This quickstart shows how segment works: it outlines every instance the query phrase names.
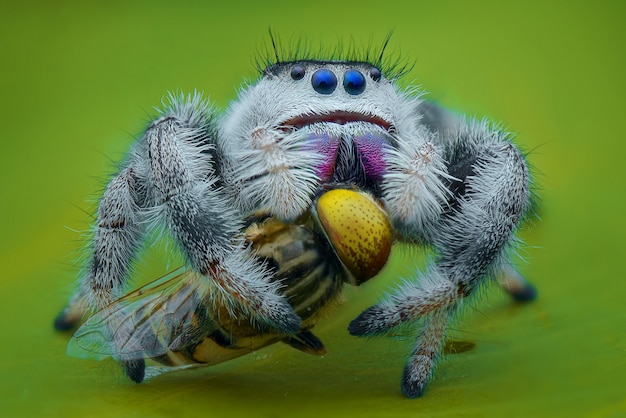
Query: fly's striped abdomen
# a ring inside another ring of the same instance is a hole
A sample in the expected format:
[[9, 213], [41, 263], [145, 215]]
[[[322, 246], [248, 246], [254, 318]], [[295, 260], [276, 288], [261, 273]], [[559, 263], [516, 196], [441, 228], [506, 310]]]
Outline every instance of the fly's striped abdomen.
[[[283, 286], [281, 292], [287, 299], [302, 320], [303, 334], [291, 336], [269, 329], [263, 329], [251, 322], [243, 312], [234, 312], [225, 306], [211, 306], [207, 301], [198, 303], [190, 322], [201, 324], [212, 323], [211, 330], [201, 339], [155, 358], [159, 362], [168, 366], [199, 365], [208, 365], [220, 363], [243, 355], [282, 340], [306, 352], [322, 353], [324, 349], [322, 343], [313, 336], [304, 334], [309, 329], [313, 327], [317, 319], [339, 296], [345, 280], [345, 274], [332, 249], [324, 238], [307, 227], [293, 224], [285, 224], [273, 218], [267, 218], [260, 222], [251, 224], [245, 231], [245, 237], [255, 251], [260, 262], [266, 263], [273, 272], [273, 281], [280, 281]], [[187, 331], [193, 334], [193, 328], [187, 322]], [[299, 345], [304, 341], [304, 346]]]
[[289, 301], [294, 310], [304, 322], [303, 327], [313, 326], [307, 323], [310, 318], [316, 318], [319, 313], [340, 294], [345, 278], [345, 274], [332, 249], [324, 238], [307, 228], [297, 225], [289, 225], [283, 224], [273, 219], [265, 220], [263, 227], [264, 235], [252, 241], [259, 257], [269, 261], [275, 270], [274, 279], [281, 282], [284, 286], [281, 292]]

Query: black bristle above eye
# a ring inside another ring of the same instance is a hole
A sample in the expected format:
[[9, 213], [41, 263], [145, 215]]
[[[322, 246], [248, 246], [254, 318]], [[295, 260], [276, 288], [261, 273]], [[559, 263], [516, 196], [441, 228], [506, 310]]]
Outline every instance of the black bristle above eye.
[[[387, 80], [396, 80], [411, 70], [413, 64], [401, 57], [399, 53], [388, 53], [388, 46], [392, 33], [390, 32], [384, 39], [382, 44], [374, 43], [371, 39], [360, 46], [352, 39], [347, 42], [340, 40], [333, 46], [329, 48], [321, 45], [317, 46], [302, 36], [292, 37], [289, 42], [283, 43], [279, 37], [270, 30], [269, 35], [269, 41], [258, 51], [256, 59], [256, 66], [260, 74], [277, 74], [276, 68], [283, 64], [312, 61], [323, 62], [344, 62], [365, 63], [370, 65], [380, 73], [379, 81], [383, 74]], [[373, 80], [378, 81], [373, 75], [371, 70], [369, 75]]]

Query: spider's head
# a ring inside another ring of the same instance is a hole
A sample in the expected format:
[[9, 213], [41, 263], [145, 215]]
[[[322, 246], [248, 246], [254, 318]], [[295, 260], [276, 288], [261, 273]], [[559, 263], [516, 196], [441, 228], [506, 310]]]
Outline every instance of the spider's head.
[[[387, 79], [379, 68], [367, 62], [346, 61], [298, 60], [273, 64], [265, 69], [260, 80], [242, 91], [239, 98], [229, 109], [221, 129], [226, 156], [233, 157], [236, 181], [240, 183], [243, 199], [254, 199], [248, 206], [255, 208], [279, 205], [288, 208], [278, 215], [283, 218], [292, 218], [309, 205], [311, 197], [320, 187], [336, 184], [350, 184], [376, 194], [386, 169], [386, 151], [395, 146], [396, 136], [400, 131], [413, 131], [407, 126], [417, 122], [412, 116], [416, 105], [414, 98], [397, 89], [393, 80]], [[260, 196], [261, 192], [269, 195], [281, 193], [281, 198]], [[287, 196], [291, 198], [296, 203], [286, 202]]]
[[394, 85], [384, 77], [380, 69], [366, 62], [318, 61], [308, 60], [274, 64], [265, 69], [263, 77], [256, 87], [259, 91], [266, 88], [275, 90], [271, 93], [276, 101], [267, 104], [272, 108], [265, 121], [281, 127], [292, 127], [298, 129], [308, 125], [323, 122], [343, 125], [352, 122], [366, 122], [380, 127], [387, 131], [393, 130], [395, 119], [393, 105], [397, 100], [398, 93]]

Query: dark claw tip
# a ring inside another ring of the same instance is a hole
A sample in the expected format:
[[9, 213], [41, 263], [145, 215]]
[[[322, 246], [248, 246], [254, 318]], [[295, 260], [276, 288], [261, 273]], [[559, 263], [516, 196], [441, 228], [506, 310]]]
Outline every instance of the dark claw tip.
[[380, 320], [381, 310], [375, 307], [371, 307], [362, 312], [362, 313], [349, 324], [348, 329], [349, 333], [354, 336], [362, 336], [374, 334], [381, 331], [375, 327], [375, 323]]
[[142, 359], [139, 360], [125, 361], [122, 362], [125, 374], [132, 380], [137, 383], [141, 383], [144, 379], [145, 375], [145, 361]]
[[536, 299], [538, 294], [536, 287], [530, 284], [526, 284], [525, 286], [517, 290], [509, 292], [511, 296], [515, 301], [522, 302], [527, 302], [532, 301]]
[[284, 330], [291, 334], [300, 332], [301, 326], [301, 320], [299, 316], [292, 310], [289, 315], [285, 317], [285, 322], [283, 325]]
[[421, 388], [417, 385], [402, 381], [401, 390], [404, 395], [408, 398], [413, 399], [418, 398], [423, 396], [425, 388], [421, 386]]
[[360, 316], [355, 319], [349, 324], [348, 329], [349, 333], [354, 336], [361, 336], [365, 334], [366, 332], [366, 327], [361, 321]]
[[407, 373], [406, 368], [402, 376], [401, 389], [402, 393], [408, 398], [412, 399], [422, 397], [424, 393], [426, 385], [422, 384], [420, 385], [417, 381], [410, 379]]
[[55, 318], [54, 323], [54, 329], [58, 331], [69, 331], [75, 328], [77, 322], [69, 320], [66, 315], [62, 312]]

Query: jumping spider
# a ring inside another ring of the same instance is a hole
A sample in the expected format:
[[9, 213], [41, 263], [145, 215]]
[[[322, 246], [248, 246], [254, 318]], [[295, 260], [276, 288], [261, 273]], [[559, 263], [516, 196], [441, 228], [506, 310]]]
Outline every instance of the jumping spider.
[[[130, 339], [136, 345], [128, 356], [129, 339], [119, 314], [113, 314], [124, 291], [131, 263], [145, 235], [157, 225], [163, 225], [180, 247], [194, 275], [177, 294], [200, 294], [203, 306], [222, 306], [231, 317], [244, 316], [258, 335], [272, 332], [314, 349], [318, 341], [307, 332], [271, 268], [259, 259], [243, 237], [245, 219], [258, 212], [285, 225], [294, 225], [309, 214], [319, 195], [336, 188], [361, 191], [380, 203], [393, 229], [394, 240], [429, 246], [434, 250], [427, 267], [352, 321], [347, 329], [354, 336], [369, 336], [385, 333], [396, 326], [423, 318], [423, 327], [404, 369], [401, 389], [407, 397], [421, 397], [441, 352], [447, 324], [464, 300], [490, 277], [501, 275], [514, 298], [533, 299], [535, 290], [507, 262], [505, 252], [530, 205], [529, 172], [525, 157], [511, 142], [512, 135], [487, 122], [462, 118], [420, 98], [415, 89], [403, 90], [397, 84], [398, 74], [385, 68], [379, 60], [314, 60], [301, 57], [273, 62], [263, 69], [260, 80], [245, 87], [223, 115], [199, 95], [169, 95], [169, 102], [132, 149], [125, 164], [108, 185], [100, 201], [88, 265], [79, 288], [55, 323], [58, 330], [73, 328], [86, 310], [99, 313], [101, 338], [108, 338], [113, 357], [121, 361], [132, 380], [143, 380], [144, 359], [163, 354], [141, 344], [159, 337], [154, 333], [146, 340]], [[217, 337], [184, 324], [198, 322], [197, 301], [180, 298], [177, 308], [178, 328], [170, 326], [167, 350], [178, 350], [188, 341], [207, 337], [219, 343]], [[142, 290], [129, 298], [141, 298]]]

